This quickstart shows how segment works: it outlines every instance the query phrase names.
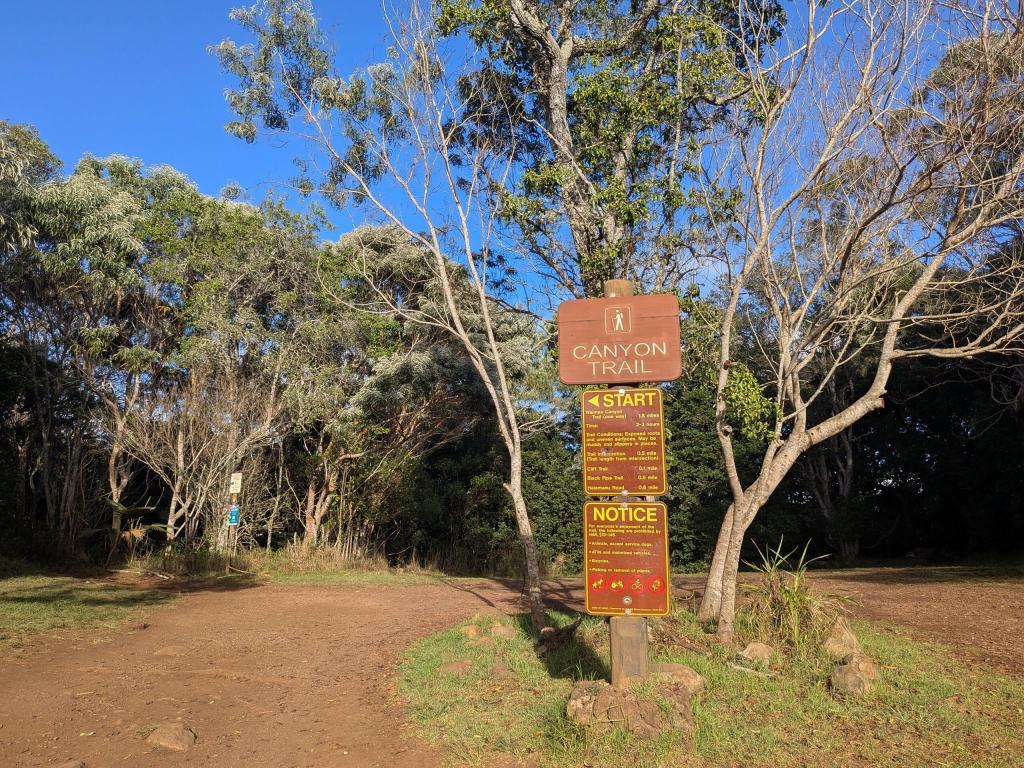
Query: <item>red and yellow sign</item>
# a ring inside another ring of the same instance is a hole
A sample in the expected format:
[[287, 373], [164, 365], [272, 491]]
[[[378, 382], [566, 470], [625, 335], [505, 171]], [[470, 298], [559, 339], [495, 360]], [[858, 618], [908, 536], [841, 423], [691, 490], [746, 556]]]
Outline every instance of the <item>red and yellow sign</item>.
[[585, 494], [593, 496], [615, 495], [624, 492], [634, 495], [663, 495], [667, 489], [665, 459], [662, 391], [653, 389], [622, 389], [584, 392], [582, 396], [583, 472]]
[[680, 328], [678, 298], [673, 294], [650, 294], [650, 295], [569, 300], [559, 305], [558, 316], [559, 378], [565, 384], [586, 384], [670, 381], [681, 375]]
[[587, 502], [584, 508], [584, 557], [586, 610], [589, 614], [650, 616], [665, 615], [669, 612], [669, 567], [666, 505], [659, 502], [632, 503], [610, 502]]

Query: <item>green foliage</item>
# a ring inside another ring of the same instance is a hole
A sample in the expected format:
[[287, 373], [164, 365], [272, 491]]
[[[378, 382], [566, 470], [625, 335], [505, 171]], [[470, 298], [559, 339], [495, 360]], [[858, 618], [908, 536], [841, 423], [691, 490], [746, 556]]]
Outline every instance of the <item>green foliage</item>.
[[775, 434], [779, 412], [777, 403], [765, 396], [763, 389], [750, 369], [743, 363], [734, 363], [729, 370], [727, 382], [723, 392], [727, 408], [726, 414], [728, 419], [737, 425], [744, 436], [754, 441], [765, 442]]
[[[669, 490], [668, 494], [670, 553], [673, 567], [683, 569], [699, 569], [709, 562], [722, 517], [731, 501], [731, 495], [721, 458], [721, 450], [715, 431], [715, 386], [706, 368], [668, 386], [666, 390], [665, 409]], [[748, 476], [758, 459], [762, 443], [741, 434], [734, 437], [734, 448], [741, 476]]]
[[6, 250], [29, 245], [38, 230], [32, 220], [33, 191], [35, 187], [54, 178], [60, 167], [60, 162], [41, 138], [34, 127], [12, 124], [0, 119], [0, 249]]
[[[495, 141], [515, 152], [522, 169], [517, 182], [502, 190], [503, 215], [528, 247], [574, 287], [595, 293], [601, 280], [629, 274], [643, 280], [660, 267], [678, 278], [677, 248], [695, 228], [700, 215], [683, 190], [699, 154], [700, 134], [727, 114], [726, 103], [743, 88], [743, 61], [732, 47], [730, 35], [759, 36], [766, 45], [778, 38], [784, 16], [777, 2], [762, 3], [754, 12], [762, 21], [755, 32], [739, 27], [733, 10], [718, 3], [701, 3], [698, 8], [643, 7], [619, 2], [575, 5], [539, 1], [526, 11], [569, 57], [564, 73], [521, 22], [510, 4], [496, 0], [443, 0], [434, 21], [440, 37], [464, 35], [484, 53], [479, 68], [462, 76], [463, 93], [469, 103], [466, 142]], [[512, 104], [511, 119], [495, 117], [490, 103]], [[573, 256], [559, 257], [566, 227], [571, 232]], [[568, 107], [564, 125], [550, 120], [562, 98]], [[562, 43], [571, 34], [574, 46]]]
[[[396, 40], [386, 63], [369, 65], [349, 75], [336, 72], [331, 44], [317, 24], [311, 1], [276, 0], [231, 13], [249, 39], [244, 45], [228, 39], [211, 48], [238, 86], [228, 92], [228, 104], [237, 117], [225, 127], [229, 133], [251, 143], [261, 131], [286, 132], [295, 120], [312, 118], [330, 127], [338, 145], [329, 152], [331, 169], [317, 180], [303, 162], [297, 188], [318, 191], [337, 206], [367, 199], [363, 182], [376, 183], [390, 170], [375, 145], [386, 145], [392, 163], [413, 135], [423, 139], [423, 128], [414, 125], [422, 110], [432, 110], [437, 90], [451, 83], [457, 92], [445, 103], [457, 106], [456, 114], [443, 115], [449, 157], [456, 165], [475, 155], [511, 160], [517, 169], [494, 187], [505, 222], [532, 253], [553, 268], [566, 288], [595, 292], [601, 279], [629, 274], [648, 282], [660, 271], [659, 287], [674, 284], [686, 268], [679, 264], [677, 244], [699, 242], [693, 236], [702, 215], [684, 188], [696, 169], [701, 133], [725, 117], [743, 92], [745, 62], [732, 41], [737, 39], [769, 45], [780, 36], [784, 15], [776, 0], [765, 0], [749, 10], [759, 24], [742, 25], [734, 8], [713, 1], [685, 9], [614, 2], [578, 5], [541, 1], [526, 10], [569, 58], [558, 65], [503, 0], [443, 0], [431, 6], [426, 30], [411, 29], [418, 41]], [[455, 70], [444, 42], [461, 36], [480, 56], [458, 52], [458, 60], [478, 62], [475, 69]]]
[[573, 453], [568, 447], [562, 434], [554, 431], [530, 436], [524, 444], [524, 489], [528, 502], [536, 540], [544, 562], [552, 565], [552, 575], [575, 575], [582, 572], [582, 510], [584, 500], [580, 467]]

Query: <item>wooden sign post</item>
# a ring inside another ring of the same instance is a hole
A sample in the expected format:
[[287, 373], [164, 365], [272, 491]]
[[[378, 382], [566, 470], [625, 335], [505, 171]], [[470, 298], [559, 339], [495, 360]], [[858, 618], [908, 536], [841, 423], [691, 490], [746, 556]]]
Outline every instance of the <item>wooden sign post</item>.
[[565, 384], [622, 384], [630, 387], [582, 393], [584, 493], [606, 499], [588, 502], [584, 509], [584, 543], [586, 610], [592, 615], [610, 615], [611, 684], [620, 689], [649, 674], [647, 617], [669, 613], [670, 587], [666, 506], [654, 498], [667, 492], [662, 395], [660, 389], [634, 389], [639, 381], [671, 381], [681, 374], [679, 309], [677, 297], [670, 294], [635, 296], [629, 280], [609, 280], [604, 283], [605, 298], [565, 301], [558, 309], [559, 377]]
[[[627, 384], [644, 381], [671, 381], [681, 376], [679, 309], [677, 297], [669, 293], [639, 296], [610, 294], [606, 285], [606, 297], [598, 299], [582, 299], [563, 302], [558, 309], [559, 376], [562, 382], [568, 384]], [[607, 281], [629, 285], [629, 281]]]
[[226, 542], [225, 575], [230, 572], [230, 563], [233, 549], [237, 541], [237, 528], [240, 516], [240, 508], [238, 500], [242, 485], [242, 472], [235, 472], [231, 474], [229, 486], [230, 502], [228, 509], [228, 528]]

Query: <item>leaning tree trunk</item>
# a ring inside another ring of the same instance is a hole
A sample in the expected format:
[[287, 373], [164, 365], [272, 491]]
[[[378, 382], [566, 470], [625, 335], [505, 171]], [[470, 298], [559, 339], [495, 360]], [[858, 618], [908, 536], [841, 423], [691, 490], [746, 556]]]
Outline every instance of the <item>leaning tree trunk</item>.
[[539, 558], [526, 503], [522, 491], [522, 453], [512, 452], [509, 483], [505, 486], [512, 499], [519, 534], [524, 549], [525, 569], [525, 588], [529, 599], [531, 619], [535, 629], [539, 632], [547, 626], [547, 619], [542, 600]]
[[705, 622], [717, 618], [721, 610], [723, 593], [723, 580], [734, 521], [735, 504], [730, 504], [725, 514], [719, 533], [700, 605], [697, 616], [699, 620]]
[[725, 564], [721, 581], [721, 604], [718, 616], [717, 635], [722, 642], [731, 642], [734, 634], [734, 622], [736, 606], [736, 597], [738, 573], [743, 540], [747, 527], [738, 520], [734, 523], [725, 560]]

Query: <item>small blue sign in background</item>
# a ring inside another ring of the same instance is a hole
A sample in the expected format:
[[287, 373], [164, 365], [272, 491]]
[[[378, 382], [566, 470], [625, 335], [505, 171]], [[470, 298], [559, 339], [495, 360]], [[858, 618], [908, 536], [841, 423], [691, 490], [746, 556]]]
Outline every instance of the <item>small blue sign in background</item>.
[[233, 526], [238, 525], [239, 521], [240, 511], [240, 506], [236, 503], [231, 505], [229, 512], [229, 518], [228, 520], [229, 526]]

